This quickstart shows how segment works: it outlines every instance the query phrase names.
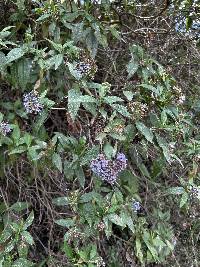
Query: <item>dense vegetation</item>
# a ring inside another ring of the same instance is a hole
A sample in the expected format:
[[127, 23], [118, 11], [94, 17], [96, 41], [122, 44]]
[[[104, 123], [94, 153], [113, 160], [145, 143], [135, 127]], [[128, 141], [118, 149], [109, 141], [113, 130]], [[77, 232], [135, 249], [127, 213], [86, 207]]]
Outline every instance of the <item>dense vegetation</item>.
[[49, 0], [45, 1], [33, 0], [0, 1], [0, 82], [0, 267], [56, 266], [103, 267], [175, 266], [179, 267], [200, 266], [199, 218], [200, 214], [200, 128], [200, 52], [199, 48], [200, 26], [200, 3], [194, 0], [175, 1], [141, 1]]

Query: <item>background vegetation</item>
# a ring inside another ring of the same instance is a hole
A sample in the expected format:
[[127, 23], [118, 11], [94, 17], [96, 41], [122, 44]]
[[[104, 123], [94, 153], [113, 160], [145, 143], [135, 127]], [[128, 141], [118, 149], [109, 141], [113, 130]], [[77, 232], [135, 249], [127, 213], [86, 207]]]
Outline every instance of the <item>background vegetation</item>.
[[0, 82], [0, 234], [0, 267], [65, 266], [93, 267], [97, 266], [120, 267], [155, 266], [200, 267], [199, 217], [200, 185], [199, 167], [200, 157], [200, 132], [199, 128], [200, 110], [200, 53], [199, 49], [200, 25], [200, 3], [194, 0], [174, 1], [163, 0], [147, 1], [128, 0], [118, 1], [28, 0], [0, 1]]

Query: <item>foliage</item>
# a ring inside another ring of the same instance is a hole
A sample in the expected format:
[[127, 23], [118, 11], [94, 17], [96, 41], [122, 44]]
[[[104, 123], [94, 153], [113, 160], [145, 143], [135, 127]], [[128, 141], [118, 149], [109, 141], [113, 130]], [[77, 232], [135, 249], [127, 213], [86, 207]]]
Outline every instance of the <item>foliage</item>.
[[[192, 244], [193, 251], [198, 248], [198, 207], [200, 198], [199, 167], [200, 148], [199, 137], [199, 101], [200, 87], [195, 70], [179, 75], [177, 68], [187, 53], [188, 46], [178, 48], [178, 57], [171, 57], [172, 66], [167, 65], [171, 51], [162, 59], [162, 51], [156, 52], [151, 47], [152, 40], [157, 33], [149, 27], [137, 28], [143, 22], [158, 19], [163, 16], [159, 26], [164, 27], [162, 23], [170, 19], [173, 26], [173, 34], [183, 34], [181, 30], [177, 30], [177, 15], [186, 22], [186, 33], [183, 39], [193, 36], [190, 32], [196, 18], [190, 9], [199, 7], [195, 1], [186, 1], [171, 5], [166, 0], [162, 7], [151, 4], [144, 5], [136, 1], [59, 1], [53, 0], [41, 1], [22, 0], [18, 1], [6, 1], [1, 5], [10, 11], [5, 17], [0, 34], [0, 64], [1, 80], [0, 119], [0, 172], [1, 176], [0, 215], [0, 266], [77, 266], [84, 267], [107, 266], [176, 266], [177, 262], [184, 266], [181, 259], [184, 235], [182, 226], [191, 231], [187, 238]], [[193, 41], [191, 51], [198, 51], [198, 42]], [[198, 256], [195, 255], [195, 266], [198, 266]], [[183, 10], [189, 6], [188, 13], [184, 15]]]

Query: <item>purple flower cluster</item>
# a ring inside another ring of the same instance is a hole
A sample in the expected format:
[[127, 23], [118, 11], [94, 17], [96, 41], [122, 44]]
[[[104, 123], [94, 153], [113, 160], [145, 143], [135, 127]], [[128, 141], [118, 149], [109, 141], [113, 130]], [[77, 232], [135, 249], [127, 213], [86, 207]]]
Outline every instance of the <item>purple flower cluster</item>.
[[23, 96], [23, 104], [27, 113], [32, 113], [36, 114], [41, 112], [43, 108], [43, 106], [40, 102], [38, 95], [37, 97], [37, 93], [38, 92], [32, 91], [28, 93]]
[[136, 212], [140, 211], [141, 207], [140, 202], [134, 200], [132, 203], [132, 208], [134, 212]]
[[200, 194], [200, 189], [198, 187], [192, 186], [190, 190], [190, 196], [196, 198], [194, 197], [198, 197]]
[[127, 167], [127, 160], [124, 154], [122, 153], [118, 153], [115, 160], [107, 160], [104, 154], [99, 154], [97, 158], [91, 161], [90, 169], [97, 175], [102, 178], [102, 180], [107, 182], [111, 184], [112, 185], [116, 182], [118, 174]]
[[79, 62], [76, 66], [76, 70], [80, 76], [80, 77], [85, 76], [89, 74], [91, 70], [91, 65], [88, 63], [83, 62]]
[[7, 122], [2, 121], [0, 124], [0, 132], [1, 132], [3, 136], [5, 136], [9, 133], [10, 133], [12, 129], [11, 128], [10, 124]]

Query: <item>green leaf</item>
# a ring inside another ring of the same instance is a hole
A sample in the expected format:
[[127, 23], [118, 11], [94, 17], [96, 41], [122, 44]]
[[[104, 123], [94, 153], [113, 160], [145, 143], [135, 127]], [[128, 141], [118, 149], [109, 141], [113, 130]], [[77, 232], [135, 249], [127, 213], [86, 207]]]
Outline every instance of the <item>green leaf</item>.
[[0, 244], [5, 243], [12, 235], [12, 231], [10, 229], [6, 228], [1, 232], [0, 239]]
[[130, 114], [125, 106], [118, 104], [112, 104], [111, 107], [115, 109], [117, 112], [126, 117], [130, 118], [131, 116], [131, 114]]
[[52, 157], [52, 161], [53, 163], [62, 174], [63, 167], [62, 169], [62, 160], [60, 154], [56, 153], [54, 153]]
[[189, 196], [187, 192], [184, 192], [182, 195], [179, 207], [181, 208], [187, 203]]
[[101, 201], [102, 197], [100, 194], [94, 191], [90, 192], [89, 192], [82, 195], [79, 200], [79, 203], [84, 203], [91, 202], [93, 200]]
[[103, 149], [105, 154], [107, 158], [111, 159], [112, 157], [113, 155], [114, 157], [114, 153], [115, 151], [111, 144], [107, 142], [104, 146]]
[[155, 87], [151, 85], [147, 84], [141, 84], [137, 86], [142, 87], [151, 91], [157, 95], [159, 95], [159, 90]]
[[77, 166], [77, 168], [75, 170], [75, 174], [78, 180], [81, 187], [84, 188], [85, 182], [85, 175], [82, 167], [81, 166]]
[[107, 104], [111, 104], [117, 102], [121, 102], [125, 101], [121, 98], [116, 96], [107, 96], [104, 98], [104, 102], [109, 103]]
[[15, 211], [18, 212], [22, 211], [29, 208], [30, 204], [26, 202], [17, 202], [11, 206], [10, 209]]
[[81, 166], [84, 165], [88, 164], [90, 163], [92, 159], [96, 158], [99, 152], [99, 146], [94, 146], [88, 150], [87, 151], [83, 157], [81, 159]]
[[126, 227], [126, 222], [125, 224], [123, 220], [119, 215], [115, 214], [110, 214], [107, 216], [110, 221], [115, 224], [122, 227]]
[[49, 14], [44, 14], [39, 17], [36, 21], [37, 22], [39, 22], [45, 20], [51, 16], [51, 14], [47, 13]]
[[120, 217], [121, 217], [123, 221], [133, 233], [135, 233], [135, 229], [133, 221], [130, 215], [126, 212], [121, 212]]
[[78, 90], [74, 89], [70, 89], [72, 90], [69, 90], [68, 95], [68, 111], [73, 121], [76, 117], [79, 109], [80, 107], [81, 101], [80, 103], [79, 99], [81, 95], [81, 94]]
[[150, 234], [147, 232], [145, 230], [142, 236], [143, 240], [151, 253], [154, 259], [154, 260], [158, 261], [159, 260], [157, 251], [150, 242], [149, 239], [150, 241]]
[[20, 129], [18, 125], [19, 124], [15, 124], [14, 128], [12, 132], [12, 137], [16, 143], [19, 139], [20, 137]]
[[109, 29], [114, 37], [119, 40], [121, 40], [120, 31], [119, 31], [114, 28], [115, 26], [116, 25], [111, 25], [109, 28]]
[[96, 105], [90, 102], [82, 102], [83, 107], [88, 111], [95, 117], [96, 117], [97, 113], [97, 109]]
[[75, 220], [69, 219], [57, 219], [59, 220], [55, 220], [55, 223], [61, 226], [69, 228], [75, 224], [74, 221]]
[[142, 245], [140, 240], [139, 237], [136, 237], [135, 243], [136, 247], [136, 255], [139, 259], [141, 262], [142, 263], [144, 263], [144, 256], [142, 250]]
[[69, 201], [67, 197], [60, 197], [52, 199], [52, 203], [55, 205], [60, 206], [67, 206], [69, 203]]
[[132, 77], [136, 72], [138, 69], [139, 65], [137, 61], [133, 58], [132, 58], [128, 64], [127, 67], [128, 77], [127, 77], [128, 79]]
[[18, 83], [20, 87], [24, 90], [25, 90], [28, 83], [29, 81], [30, 83], [30, 76], [32, 64], [31, 66], [31, 60], [26, 58], [25, 59], [21, 59], [18, 63], [17, 61], [17, 73]]
[[5, 54], [4, 53], [0, 51], [0, 71], [3, 71], [6, 63], [6, 59], [7, 61]]
[[134, 93], [130, 91], [123, 91], [123, 93], [129, 102], [130, 101], [133, 99]]
[[139, 162], [137, 165], [141, 173], [145, 176], [149, 178], [150, 178], [150, 175], [148, 170], [144, 164], [143, 163], [139, 164]]
[[25, 0], [17, 0], [17, 4], [16, 2], [18, 8], [20, 11], [21, 12], [23, 10], [25, 10]]
[[23, 258], [20, 258], [15, 261], [14, 262], [11, 267], [30, 267], [35, 266], [35, 264], [28, 260]]
[[147, 140], [152, 143], [153, 143], [153, 140], [154, 136], [152, 131], [141, 122], [136, 122], [136, 126], [139, 131], [140, 131], [142, 135], [144, 135]]
[[47, 40], [52, 44], [53, 48], [59, 52], [60, 53], [61, 53], [63, 48], [62, 44], [61, 44], [54, 42], [53, 41], [46, 38], [46, 40]]
[[66, 241], [65, 239], [64, 242], [63, 249], [62, 249], [66, 256], [71, 260], [75, 259], [74, 258], [74, 251], [73, 250]]
[[76, 103], [78, 102], [76, 101], [82, 102], [91, 103], [95, 103], [96, 101], [97, 100], [93, 97], [88, 95], [82, 95], [79, 97], [80, 98], [73, 101]]
[[165, 157], [168, 162], [171, 162], [171, 159], [168, 146], [164, 138], [159, 136], [160, 135], [156, 134], [155, 133], [157, 141], [159, 146], [162, 150]]
[[32, 210], [25, 222], [23, 228], [25, 230], [31, 225], [34, 219], [34, 213]]
[[59, 54], [55, 56], [54, 55], [55, 64], [54, 62], [55, 66], [55, 70], [57, 70], [60, 65], [62, 64], [63, 60], [63, 54]]
[[24, 241], [30, 245], [33, 245], [34, 243], [33, 237], [31, 235], [28, 231], [24, 231], [21, 233], [23, 240]]
[[20, 146], [12, 150], [8, 153], [8, 155], [19, 154], [21, 154], [27, 150], [26, 147], [22, 146]]
[[90, 251], [90, 259], [94, 259], [97, 255], [97, 249], [96, 245], [92, 245]]
[[86, 29], [89, 31], [87, 35], [86, 34], [86, 38], [85, 40], [88, 51], [90, 51], [91, 56], [94, 58], [96, 55], [98, 46], [98, 42], [96, 37], [92, 29], [90, 28]]
[[24, 55], [24, 52], [22, 48], [16, 48], [12, 49], [7, 55], [6, 58], [6, 62], [7, 64], [11, 63], [11, 62], [16, 60], [20, 58]]

